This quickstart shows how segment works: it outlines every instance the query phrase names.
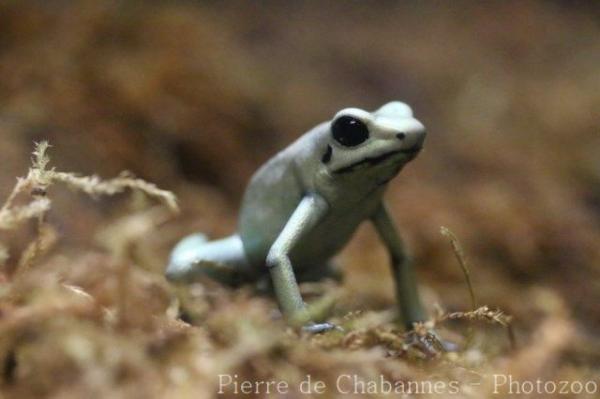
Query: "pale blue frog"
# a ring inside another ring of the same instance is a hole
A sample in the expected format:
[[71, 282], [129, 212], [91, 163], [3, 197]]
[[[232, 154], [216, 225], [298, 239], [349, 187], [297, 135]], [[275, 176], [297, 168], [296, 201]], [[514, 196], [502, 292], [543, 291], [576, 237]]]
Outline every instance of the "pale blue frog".
[[307, 278], [323, 277], [333, 274], [328, 260], [345, 246], [361, 222], [370, 220], [388, 251], [403, 321], [409, 328], [426, 318], [418, 293], [415, 274], [393, 220], [383, 201], [383, 196], [390, 180], [421, 151], [426, 134], [424, 125], [414, 117], [411, 108], [403, 102], [391, 102], [372, 112], [356, 108], [347, 108], [338, 112], [331, 120], [318, 125], [268, 161], [252, 177], [242, 201], [237, 234], [210, 242], [200, 233], [183, 239], [173, 250], [166, 272], [167, 279], [174, 282], [191, 282], [204, 275], [229, 284], [257, 280], [269, 274], [280, 308], [290, 324], [304, 323], [307, 331], [319, 332], [335, 327], [330, 323], [307, 323], [306, 306], [301, 297], [297, 282]]

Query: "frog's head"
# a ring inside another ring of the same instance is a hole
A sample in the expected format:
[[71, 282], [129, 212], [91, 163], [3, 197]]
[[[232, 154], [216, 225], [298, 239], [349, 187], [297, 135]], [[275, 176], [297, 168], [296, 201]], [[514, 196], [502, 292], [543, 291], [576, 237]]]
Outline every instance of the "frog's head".
[[325, 164], [332, 175], [372, 174], [389, 178], [393, 177], [405, 164], [415, 158], [421, 149], [426, 135], [425, 127], [414, 117], [411, 109], [407, 104], [400, 102], [389, 102], [374, 112], [370, 112], [356, 108], [347, 108], [340, 111], [335, 115], [328, 127], [329, 141], [321, 160]]

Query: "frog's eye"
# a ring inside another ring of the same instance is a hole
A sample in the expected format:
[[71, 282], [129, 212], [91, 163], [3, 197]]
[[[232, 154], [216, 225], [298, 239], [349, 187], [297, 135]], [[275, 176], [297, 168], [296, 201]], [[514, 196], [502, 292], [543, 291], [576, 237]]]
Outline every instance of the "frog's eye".
[[349, 116], [342, 116], [333, 121], [331, 128], [334, 140], [345, 146], [352, 147], [359, 145], [369, 138], [369, 131], [366, 125], [359, 119]]

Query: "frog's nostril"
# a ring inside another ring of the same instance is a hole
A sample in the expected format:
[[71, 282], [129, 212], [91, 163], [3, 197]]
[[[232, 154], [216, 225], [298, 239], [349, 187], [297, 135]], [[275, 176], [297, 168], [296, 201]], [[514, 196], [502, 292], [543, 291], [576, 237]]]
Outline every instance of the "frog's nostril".
[[406, 136], [406, 133], [402, 132], [400, 132], [396, 134], [396, 137], [400, 140], [404, 140]]

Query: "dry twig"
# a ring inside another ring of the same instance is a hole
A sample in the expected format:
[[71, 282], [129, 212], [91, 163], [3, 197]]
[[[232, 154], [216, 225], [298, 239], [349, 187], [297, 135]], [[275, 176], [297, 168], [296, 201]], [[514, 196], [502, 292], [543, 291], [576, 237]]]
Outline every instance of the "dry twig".
[[[442, 226], [440, 229], [442, 235], [449, 239], [458, 262], [463, 272], [469, 291], [473, 310], [468, 312], [456, 312], [448, 314], [442, 314], [435, 320], [440, 321], [455, 319], [480, 320], [499, 324], [506, 328], [508, 337], [512, 348], [516, 348], [516, 340], [511, 322], [512, 316], [505, 315], [501, 310], [491, 310], [486, 306], [477, 307], [477, 302], [472, 283], [469, 269], [464, 252], [456, 236], [447, 228]], [[471, 335], [471, 330], [468, 334]]]
[[39, 217], [49, 210], [51, 203], [49, 199], [45, 198], [41, 198], [35, 200], [24, 206], [3, 208], [0, 212], [0, 230], [10, 230], [15, 228], [25, 221], [30, 219]]
[[443, 235], [449, 239], [458, 262], [461, 267], [467, 283], [471, 299], [472, 309], [477, 309], [477, 303], [471, 279], [470, 275], [470, 271], [467, 265], [466, 258], [463, 250], [458, 240], [454, 234], [447, 228], [442, 226], [440, 229], [442, 235]]
[[485, 305], [474, 310], [466, 312], [456, 312], [444, 314], [436, 319], [437, 322], [441, 322], [449, 320], [465, 319], [471, 321], [481, 321], [499, 324], [505, 327], [509, 325], [512, 319], [512, 316], [507, 315], [500, 310], [491, 310]]
[[90, 176], [79, 176], [73, 173], [57, 172], [51, 172], [51, 180], [62, 182], [73, 188], [78, 189], [93, 197], [100, 195], [112, 195], [123, 192], [127, 189], [137, 190], [143, 192], [149, 196], [159, 199], [167, 205], [172, 211], [177, 211], [178, 207], [175, 195], [167, 190], [159, 189], [156, 185], [135, 177], [130, 172], [123, 172], [116, 178], [107, 180], [103, 180], [94, 175]]
[[[138, 178], [127, 172], [122, 173], [114, 179], [103, 180], [96, 176], [79, 176], [73, 173], [59, 172], [53, 168], [49, 168], [50, 159], [47, 152], [50, 147], [46, 140], [36, 144], [33, 153], [32, 164], [26, 177], [17, 179], [17, 183], [0, 209], [0, 230], [10, 230], [31, 219], [37, 219], [38, 235], [22, 254], [19, 263], [19, 270], [24, 269], [33, 264], [40, 253], [51, 247], [56, 240], [56, 236], [51, 228], [45, 225], [44, 216], [51, 206], [51, 201], [46, 197], [48, 188], [54, 183], [61, 182], [72, 188], [80, 190], [94, 197], [100, 195], [113, 195], [129, 189], [144, 193], [161, 201], [172, 211], [177, 211], [178, 207], [175, 195], [168, 191], [160, 189], [155, 185]], [[14, 202], [20, 194], [28, 191], [33, 196], [33, 200], [26, 205], [14, 206]], [[8, 257], [7, 250], [0, 250], [0, 265], [4, 263]]]
[[6, 263], [9, 257], [9, 253], [7, 248], [1, 243], [0, 244], [0, 267], [3, 267]]

